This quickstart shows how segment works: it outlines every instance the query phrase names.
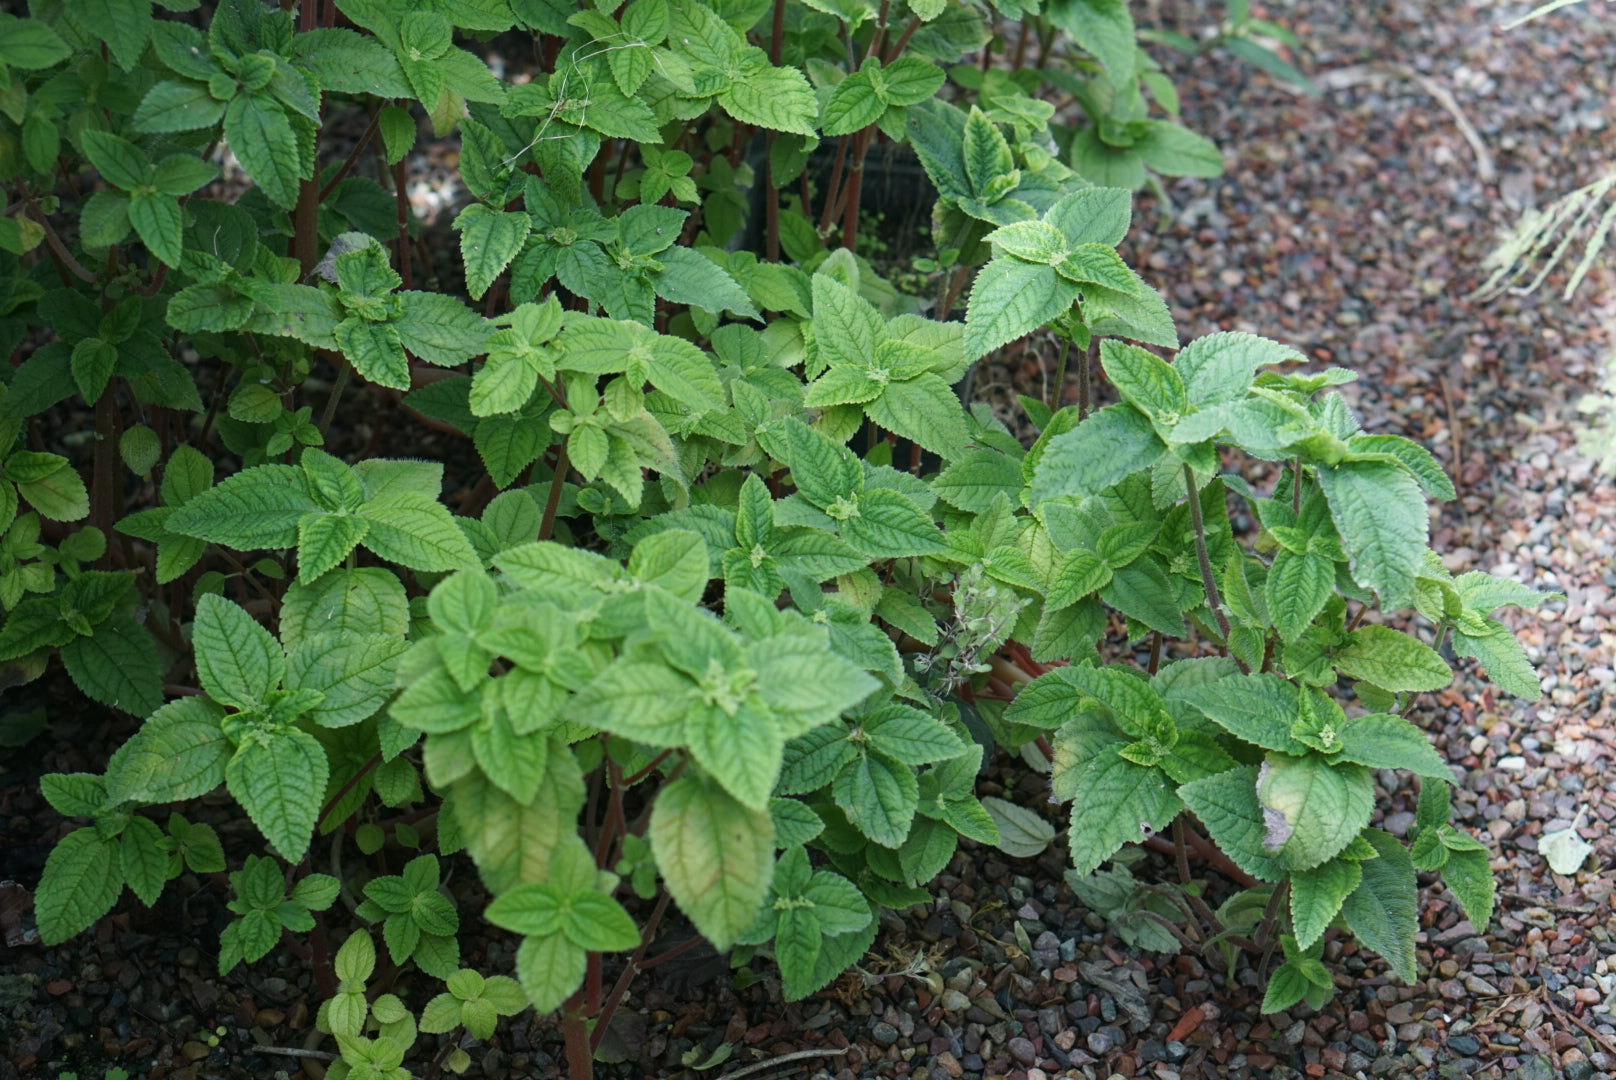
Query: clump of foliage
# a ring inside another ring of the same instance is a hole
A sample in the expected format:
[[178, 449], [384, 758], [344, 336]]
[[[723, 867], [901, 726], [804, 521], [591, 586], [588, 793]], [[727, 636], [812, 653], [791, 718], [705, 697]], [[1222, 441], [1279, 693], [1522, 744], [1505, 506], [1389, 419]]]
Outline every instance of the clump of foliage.
[[[1329, 996], [1322, 935], [1341, 924], [1413, 979], [1415, 866], [1441, 871], [1479, 925], [1491, 910], [1492, 882], [1480, 843], [1446, 823], [1447, 767], [1403, 713], [1451, 678], [1444, 641], [1513, 693], [1535, 696], [1536, 678], [1494, 609], [1539, 597], [1486, 574], [1448, 575], [1427, 545], [1427, 498], [1454, 494], [1432, 456], [1406, 439], [1364, 433], [1333, 388], [1351, 373], [1297, 371], [1295, 350], [1243, 333], [1180, 342], [1164, 301], [1117, 253], [1143, 173], [1214, 172], [1217, 152], [1146, 104], [1169, 96], [1121, 4], [1065, 0], [1036, 15], [1040, 65], [983, 63], [995, 26], [982, 10], [948, 0], [835, 5], [640, 1], [575, 10], [530, 1], [303, 0], [296, 10], [229, 0], [203, 21], [73, 0], [0, 26], [0, 176], [16, 198], [0, 229], [0, 332], [19, 358], [3, 397], [0, 663], [27, 680], [58, 659], [88, 697], [141, 720], [101, 775], [51, 775], [43, 788], [58, 812], [90, 820], [53, 851], [35, 902], [47, 944], [84, 930], [128, 888], [149, 905], [178, 874], [229, 868], [215, 833], [167, 808], [224, 787], [266, 845], [233, 869], [221, 971], [305, 934], [341, 1076], [393, 1078], [420, 1032], [486, 1035], [525, 1003], [560, 1015], [571, 1075], [579, 1078], [672, 903], [737, 964], [771, 957], [788, 998], [820, 989], [871, 947], [879, 909], [919, 904], [963, 838], [1026, 853], [1049, 826], [1029, 808], [975, 798], [975, 776], [999, 748], [1047, 760], [1055, 797], [1070, 804], [1074, 884], [1125, 929], [1286, 959], [1269, 981], [1268, 1009]], [[910, 144], [938, 191], [926, 299], [902, 294], [857, 252], [864, 158], [879, 138]], [[443, 290], [416, 245], [403, 172], [423, 115], [439, 135], [457, 131], [467, 203], [454, 220], [468, 298]], [[952, 389], [983, 354], [1040, 332], [1065, 342], [1050, 400], [1023, 399], [1032, 447]], [[342, 416], [368, 409], [393, 426], [469, 442], [478, 470], [360, 450]], [[1126, 846], [1171, 830], [1182, 881], [1141, 901], [1129, 873], [1087, 877]], [[1403, 769], [1424, 779], [1413, 847], [1373, 827], [1373, 769]], [[514, 981], [460, 969], [462, 915], [519, 934]], [[421, 1014], [367, 986], [382, 960], [446, 981]], [[500, 79], [467, 45], [517, 28], [538, 57], [530, 78]], [[493, 901], [465, 913], [443, 892], [441, 859], [465, 850]], [[80, 404], [95, 414], [87, 483], [51, 425]], [[1212, 912], [1188, 876], [1192, 853], [1247, 888]], [[324, 124], [343, 115], [366, 124], [347, 158], [326, 163]], [[1067, 128], [1037, 90], [1069, 90], [1092, 123]], [[1230, 529], [1229, 498], [1244, 498], [1261, 527], [1250, 546]], [[1409, 610], [1429, 621], [1434, 643], [1368, 619]], [[215, 183], [221, 140], [252, 184]], [[1279, 463], [1263, 490], [1240, 479], [1245, 459]], [[343, 907], [383, 934], [358, 926], [331, 952]], [[1121, 400], [1093, 409], [1091, 385], [1102, 372]], [[737, 244], [748, 215], [762, 217], [757, 251]], [[470, 1060], [446, 1041], [432, 1071]], [[1063, 404], [1072, 350], [1079, 403]], [[828, 171], [810, 152], [835, 139]]]

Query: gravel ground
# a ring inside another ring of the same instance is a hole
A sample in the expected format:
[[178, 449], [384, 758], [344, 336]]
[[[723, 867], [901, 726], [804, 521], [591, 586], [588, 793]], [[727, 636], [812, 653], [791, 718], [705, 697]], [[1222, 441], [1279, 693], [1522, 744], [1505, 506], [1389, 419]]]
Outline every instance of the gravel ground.
[[[1295, 95], [1223, 55], [1170, 62], [1191, 123], [1226, 148], [1224, 178], [1170, 184], [1171, 217], [1145, 198], [1126, 256], [1169, 296], [1186, 337], [1225, 328], [1263, 333], [1364, 374], [1348, 391], [1370, 430], [1407, 434], [1430, 445], [1455, 477], [1461, 498], [1433, 517], [1433, 533], [1451, 569], [1508, 572], [1567, 597], [1513, 623], [1544, 675], [1544, 699], [1528, 706], [1490, 691], [1469, 670], [1417, 713], [1457, 770], [1456, 816], [1492, 846], [1501, 899], [1492, 926], [1473, 928], [1438, 884], [1422, 890], [1419, 984], [1393, 985], [1378, 958], [1337, 940], [1326, 952], [1342, 988], [1326, 1009], [1260, 1017], [1255, 973], [1246, 967], [1231, 978], [1195, 959], [1125, 949], [1062, 883], [1059, 851], [1026, 862], [967, 845], [938, 883], [936, 906], [888, 916], [875, 953], [819, 996], [787, 1006], [770, 979], [732, 992], [722, 963], [693, 953], [645, 978], [612, 1027], [602, 1075], [674, 1077], [728, 1045], [708, 1077], [811, 1050], [748, 1075], [941, 1078], [1462, 1077], [1581, 1080], [1616, 1075], [1615, 1003], [1616, 727], [1616, 487], [1575, 453], [1575, 400], [1593, 385], [1616, 310], [1616, 275], [1596, 271], [1570, 306], [1545, 293], [1472, 303], [1480, 262], [1519, 210], [1598, 176], [1611, 108], [1606, 67], [1616, 30], [1594, 7], [1572, 9], [1500, 38], [1490, 28], [1519, 6], [1376, 3], [1352, 6], [1307, 0], [1267, 11], [1307, 42], [1304, 64], [1327, 89], [1319, 100]], [[318, 1000], [306, 969], [285, 950], [221, 980], [211, 974], [225, 896], [223, 881], [183, 877], [152, 913], [127, 903], [90, 933], [52, 950], [24, 941], [23, 896], [0, 885], [0, 1080], [51, 1075], [71, 1064], [88, 1080], [112, 1063], [153, 1080], [320, 1075], [318, 1060], [277, 1057], [253, 1048], [304, 1044]], [[0, 875], [31, 884], [64, 825], [37, 796], [37, 770], [0, 773]], [[473, 1051], [472, 1077], [552, 1077], [564, 1074], [555, 1030], [527, 1016]], [[129, 730], [97, 713], [54, 725], [45, 770], [91, 769]], [[1542, 833], [1568, 825], [1581, 807], [1594, 853], [1574, 879], [1550, 873], [1536, 847]], [[1033, 349], [984, 370], [981, 394], [1039, 393], [1046, 370]], [[468, 919], [462, 956], [486, 972], [510, 970], [511, 942]], [[222, 800], [203, 800], [190, 816], [216, 825], [235, 865], [256, 839]], [[446, 219], [441, 160], [412, 157], [411, 198]], [[1382, 775], [1386, 828], [1400, 834], [1412, 822], [1413, 793], [1390, 773]], [[1004, 772], [981, 790], [1038, 804], [1042, 779]], [[1446, 90], [1475, 129], [1496, 172], [1491, 180], [1433, 86]], [[1203, 26], [1208, 15], [1171, 2], [1160, 9], [1168, 26]], [[469, 867], [459, 867], [450, 885], [472, 911], [482, 900]], [[51, 682], [20, 693], [22, 707], [68, 692]], [[0, 771], [37, 763], [39, 743], [22, 756], [0, 757]], [[423, 1036], [416, 1076], [438, 1048]], [[405, 976], [396, 990], [432, 992]]]

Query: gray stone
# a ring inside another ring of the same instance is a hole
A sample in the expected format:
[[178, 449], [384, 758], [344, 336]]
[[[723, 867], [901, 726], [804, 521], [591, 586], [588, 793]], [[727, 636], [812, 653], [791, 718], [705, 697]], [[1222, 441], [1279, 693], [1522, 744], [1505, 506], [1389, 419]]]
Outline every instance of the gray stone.
[[870, 1031], [872, 1039], [883, 1046], [892, 1046], [898, 1041], [900, 1034], [896, 1027], [883, 1021], [877, 1021], [871, 1025]]
[[1018, 1036], [1007, 1041], [1006, 1048], [1012, 1058], [1022, 1065], [1028, 1067], [1034, 1066], [1037, 1062], [1037, 1051], [1031, 1040]]

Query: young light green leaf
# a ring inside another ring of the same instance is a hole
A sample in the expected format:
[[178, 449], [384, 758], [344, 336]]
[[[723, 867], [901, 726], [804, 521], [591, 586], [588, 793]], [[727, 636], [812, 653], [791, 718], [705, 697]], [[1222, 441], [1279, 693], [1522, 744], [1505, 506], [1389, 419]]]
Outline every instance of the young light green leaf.
[[446, 571], [479, 565], [476, 553], [447, 510], [433, 499], [414, 491], [396, 491], [374, 498], [364, 504], [357, 513], [369, 526], [363, 544], [382, 559], [416, 570]]
[[166, 522], [168, 530], [239, 550], [295, 547], [298, 523], [306, 513], [321, 509], [309, 494], [303, 471], [289, 465], [267, 464], [244, 470], [186, 501]]
[[523, 989], [540, 1015], [549, 1013], [560, 1007], [582, 982], [586, 971], [587, 952], [559, 933], [541, 937], [527, 937], [518, 949], [515, 968]]
[[329, 766], [324, 749], [310, 734], [292, 727], [274, 731], [254, 730], [239, 747], [226, 766], [226, 783], [233, 797], [245, 809], [277, 855], [293, 864], [301, 860], [310, 843], [329, 773]]
[[116, 751], [107, 767], [107, 796], [110, 803], [134, 802], [153, 804], [185, 801], [208, 793], [224, 781], [225, 765], [234, 749], [219, 727], [225, 710], [204, 696], [179, 698], [152, 713], [135, 736]]

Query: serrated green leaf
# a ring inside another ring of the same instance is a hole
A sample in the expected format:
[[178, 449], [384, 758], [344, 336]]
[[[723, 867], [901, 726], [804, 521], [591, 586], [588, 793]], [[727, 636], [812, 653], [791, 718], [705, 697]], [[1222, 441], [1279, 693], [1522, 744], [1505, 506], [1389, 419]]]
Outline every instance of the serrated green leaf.
[[232, 150], [244, 168], [273, 204], [284, 209], [290, 209], [296, 204], [299, 175], [298, 139], [282, 105], [266, 92], [237, 92], [230, 100], [224, 115], [224, 134]]
[[836, 804], [859, 830], [876, 843], [889, 848], [897, 848], [908, 834], [918, 803], [918, 791], [914, 770], [879, 752], [869, 751], [860, 755], [836, 776], [832, 791]]
[[446, 571], [479, 565], [476, 553], [447, 510], [433, 499], [414, 491], [396, 491], [371, 499], [357, 513], [369, 525], [363, 544], [381, 558], [415, 570]]
[[1013, 496], [1023, 485], [1019, 461], [1008, 454], [992, 449], [978, 448], [967, 451], [965, 455], [945, 468], [931, 483], [932, 491], [949, 504], [971, 513], [984, 513], [1001, 492]]
[[560, 928], [566, 937], [579, 946], [593, 952], [614, 952], [634, 949], [640, 943], [640, 933], [633, 919], [619, 903], [598, 892], [589, 891], [575, 894], [566, 901]]
[[1049, 9], [1049, 18], [1058, 26], [1067, 31], [1078, 45], [1100, 62], [1114, 87], [1120, 91], [1133, 77], [1135, 62], [1134, 24], [1125, 0], [1054, 0]]
[[1034, 858], [1042, 854], [1053, 840], [1056, 832], [1054, 826], [1031, 809], [998, 798], [986, 797], [981, 800], [981, 805], [987, 812], [998, 832], [999, 839], [995, 846], [1015, 858]]
[[575, 833], [575, 818], [585, 801], [585, 786], [576, 759], [564, 743], [553, 742], [546, 757], [546, 775], [531, 803], [521, 804], [483, 777], [475, 776], [456, 782], [453, 792], [456, 819], [485, 884], [495, 894], [523, 883], [544, 881], [548, 874], [553, 854], [566, 837]]
[[1034, 472], [1029, 498], [1034, 504], [1064, 496], [1083, 497], [1099, 493], [1130, 475], [1151, 466], [1165, 450], [1148, 417], [1131, 406], [1120, 404], [1098, 410], [1072, 429], [1056, 436], [1048, 442]]
[[1304, 358], [1296, 349], [1248, 333], [1226, 332], [1207, 335], [1190, 342], [1175, 357], [1173, 365], [1183, 380], [1190, 402], [1203, 409], [1244, 398], [1257, 368]]
[[294, 582], [283, 597], [279, 626], [282, 643], [288, 650], [297, 648], [301, 641], [310, 634], [349, 630], [402, 636], [409, 628], [409, 604], [403, 585], [394, 573], [383, 568], [368, 567], [349, 570], [335, 570], [310, 583]]
[[166, 883], [169, 857], [162, 845], [164, 839], [162, 831], [155, 823], [145, 817], [133, 816], [126, 824], [120, 838], [120, 861], [123, 878], [130, 888], [148, 908], [154, 905]]
[[1389, 457], [1408, 470], [1426, 494], [1441, 501], [1452, 501], [1456, 496], [1455, 489], [1439, 463], [1425, 448], [1404, 437], [1392, 435], [1356, 435], [1348, 441], [1348, 461], [1360, 454]]
[[1282, 548], [1276, 553], [1265, 584], [1265, 597], [1269, 615], [1282, 640], [1289, 643], [1298, 639], [1323, 609], [1325, 604], [1334, 593], [1335, 564], [1324, 555], [1312, 551], [1299, 555]]
[[215, 789], [224, 779], [226, 764], [234, 748], [218, 727], [225, 710], [205, 697], [184, 697], [155, 710], [132, 739], [119, 748], [107, 766], [107, 796], [110, 802], [171, 803], [199, 797]]
[[454, 229], [461, 233], [460, 248], [466, 274], [468, 291], [474, 299], [480, 299], [498, 276], [520, 251], [532, 225], [527, 213], [492, 210], [481, 204], [473, 204], [462, 211], [453, 224]]
[[1160, 770], [1138, 766], [1119, 755], [1120, 740], [1106, 743], [1077, 743], [1065, 728], [1057, 737], [1056, 782], [1072, 793], [1073, 804], [1068, 832], [1074, 872], [1083, 875], [1090, 873], [1127, 843], [1140, 843], [1148, 836], [1167, 827], [1182, 805]]
[[1442, 689], [1452, 682], [1453, 672], [1437, 652], [1406, 634], [1389, 627], [1370, 625], [1353, 632], [1345, 646], [1336, 652], [1332, 662], [1342, 673], [1391, 691], [1425, 691]]
[[1243, 766], [1205, 778], [1182, 784], [1177, 791], [1185, 804], [1206, 827], [1212, 839], [1243, 870], [1261, 880], [1275, 882], [1285, 880], [1288, 871], [1283, 861], [1265, 846], [1265, 829], [1262, 806], [1257, 797], [1258, 767]]
[[1452, 634], [1454, 653], [1474, 659], [1482, 665], [1488, 679], [1505, 691], [1527, 701], [1537, 701], [1542, 693], [1537, 671], [1529, 661], [1522, 646], [1510, 628], [1491, 619], [1485, 621], [1491, 631], [1486, 635], [1474, 636], [1456, 631]]
[[47, 860], [35, 897], [35, 914], [42, 944], [55, 945], [86, 929], [112, 907], [124, 885], [118, 838], [101, 838], [93, 826], [72, 831], [58, 841]]
[[585, 950], [558, 934], [541, 937], [527, 937], [518, 949], [515, 968], [523, 989], [537, 1012], [541, 1015], [554, 1011], [581, 985], [586, 971], [587, 957]]
[[297, 542], [297, 525], [305, 514], [320, 509], [309, 494], [303, 471], [291, 466], [272, 464], [247, 469], [188, 499], [165, 524], [170, 531], [239, 550], [294, 547]]
[[774, 845], [770, 814], [745, 808], [721, 788], [698, 777], [685, 776], [660, 789], [653, 809], [649, 832], [656, 860], [670, 893], [693, 924], [716, 947], [728, 948], [753, 921], [772, 881]]
[[71, 50], [48, 24], [38, 19], [26, 19], [7, 14], [0, 17], [0, 63], [23, 70], [39, 70], [50, 67], [71, 55]]
[[1424, 498], [1412, 476], [1400, 467], [1378, 462], [1359, 462], [1337, 466], [1319, 466], [1318, 475], [1344, 548], [1350, 556], [1352, 577], [1360, 585], [1378, 593], [1385, 610], [1407, 607], [1412, 602], [1414, 581], [1422, 568], [1428, 535], [1428, 518]]
[[[41, 516], [54, 521], [73, 521], [82, 519], [89, 514], [88, 494], [82, 479], [66, 460], [50, 454], [42, 454], [41, 458], [52, 458], [59, 462], [56, 467], [30, 479], [16, 481], [16, 493]], [[12, 456], [13, 461], [26, 452], [14, 452]]]
[[793, 67], [771, 67], [765, 61], [733, 81], [717, 95], [718, 104], [735, 119], [764, 129], [814, 136], [818, 110], [817, 100], [810, 85], [800, 70]]
[[913, 442], [947, 460], [957, 459], [965, 451], [968, 435], [963, 412], [956, 394], [940, 376], [928, 371], [914, 378], [889, 382], [879, 396], [865, 404], [865, 412], [875, 423]]
[[1008, 256], [1000, 256], [993, 259], [978, 272], [968, 300], [964, 349], [968, 358], [975, 359], [1047, 324], [1069, 309], [1079, 296], [1081, 286], [1057, 273], [1053, 267]]
[[319, 691], [324, 699], [304, 715], [322, 727], [335, 728], [358, 723], [377, 712], [392, 695], [398, 659], [408, 646], [402, 637], [339, 631], [304, 635], [287, 657], [286, 684], [289, 689]]
[[1294, 932], [1301, 948], [1306, 949], [1321, 939], [1324, 930], [1340, 909], [1342, 902], [1358, 885], [1362, 876], [1359, 862], [1336, 858], [1310, 870], [1295, 872], [1291, 877], [1290, 907]]
[[947, 550], [943, 535], [932, 520], [909, 497], [890, 489], [872, 489], [859, 497], [855, 514], [840, 523], [843, 539], [873, 559], [894, 558], [941, 554]]
[[1369, 829], [1363, 834], [1377, 852], [1378, 857], [1361, 863], [1362, 881], [1343, 903], [1342, 913], [1355, 936], [1387, 960], [1394, 974], [1406, 983], [1412, 983], [1416, 976], [1415, 937], [1417, 930], [1417, 889], [1414, 869], [1404, 846], [1391, 836], [1377, 829]]
[[204, 689], [217, 701], [243, 709], [255, 708], [262, 703], [269, 692], [279, 685], [284, 674], [284, 658], [276, 640], [242, 608], [215, 594], [205, 594], [198, 601], [193, 636], [199, 678]]
[[156, 647], [149, 632], [124, 613], [114, 613], [97, 625], [92, 635], [77, 637], [62, 647], [61, 655], [65, 667], [79, 689], [91, 698], [136, 716], [147, 716], [163, 704], [162, 675]]
[[311, 840], [330, 771], [325, 751], [313, 736], [292, 727], [276, 731], [255, 731], [240, 745], [226, 767], [226, 783], [232, 795], [248, 813], [273, 850], [287, 862], [300, 862]]
[[1441, 871], [1443, 880], [1458, 899], [1466, 915], [1474, 926], [1485, 928], [1489, 923], [1495, 900], [1495, 886], [1488, 853], [1484, 851], [1453, 851]]
[[1403, 769], [1441, 781], [1452, 781], [1452, 769], [1439, 753], [1433, 748], [1427, 735], [1407, 720], [1386, 714], [1373, 714], [1351, 719], [1337, 734], [1343, 745], [1338, 757], [1374, 768]]
[[1367, 768], [1338, 763], [1315, 753], [1302, 757], [1270, 753], [1256, 790], [1268, 829], [1265, 847], [1280, 852], [1293, 870], [1312, 869], [1341, 852], [1367, 824], [1374, 807], [1374, 788]]

